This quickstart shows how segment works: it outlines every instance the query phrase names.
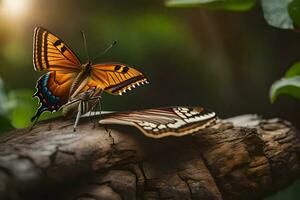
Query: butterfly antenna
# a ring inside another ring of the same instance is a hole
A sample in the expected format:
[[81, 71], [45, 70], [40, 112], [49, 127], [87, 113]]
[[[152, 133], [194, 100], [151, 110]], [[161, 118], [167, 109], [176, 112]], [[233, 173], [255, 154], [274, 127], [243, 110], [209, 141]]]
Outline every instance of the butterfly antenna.
[[90, 59], [88, 51], [86, 37], [84, 31], [81, 31], [82, 36], [84, 45], [85, 53], [86, 53], [87, 61], [90, 62]]
[[102, 53], [93, 58], [94, 61], [95, 59], [100, 57], [104, 55], [106, 53], [114, 46], [117, 44], [117, 41], [115, 41], [107, 47]]

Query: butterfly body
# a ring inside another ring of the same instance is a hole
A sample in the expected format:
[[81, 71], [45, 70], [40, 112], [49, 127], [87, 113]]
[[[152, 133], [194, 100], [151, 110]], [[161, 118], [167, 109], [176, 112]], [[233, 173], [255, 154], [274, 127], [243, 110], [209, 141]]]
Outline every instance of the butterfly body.
[[89, 61], [82, 65], [76, 54], [58, 37], [46, 29], [37, 26], [34, 31], [34, 44], [33, 59], [34, 69], [37, 71], [47, 71], [47, 73], [41, 77], [37, 83], [37, 91], [33, 96], [38, 98], [40, 102], [40, 106], [32, 120], [37, 118], [45, 111], [56, 111], [69, 101], [73, 101], [77, 96], [90, 90], [96, 90], [95, 95], [100, 92], [104, 91], [110, 94], [121, 95], [132, 88], [141, 84], [148, 83], [147, 78], [142, 73], [130, 66], [120, 63], [113, 63], [93, 64]]
[[101, 94], [101, 90], [91, 89], [76, 96], [76, 98], [72, 98], [65, 104], [61, 107], [62, 112], [63, 116], [68, 117], [75, 117], [78, 112], [78, 107], [81, 106], [81, 114], [84, 114], [88, 112], [97, 106], [98, 102], [99, 104]]
[[87, 63], [80, 66], [80, 71], [76, 76], [74, 79], [74, 80], [70, 88], [69, 97], [74, 96], [76, 96], [78, 92], [76, 93], [75, 94], [76, 89], [78, 89], [80, 85], [85, 80], [89, 77], [91, 70], [91, 66], [92, 66], [90, 62]]

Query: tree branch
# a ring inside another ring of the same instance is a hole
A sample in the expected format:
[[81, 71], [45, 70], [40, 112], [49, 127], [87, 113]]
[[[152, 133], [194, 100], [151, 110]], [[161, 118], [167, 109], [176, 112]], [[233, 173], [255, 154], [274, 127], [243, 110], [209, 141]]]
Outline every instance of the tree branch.
[[247, 115], [224, 120], [210, 128], [193, 135], [177, 138], [173, 137], [158, 139], [147, 138], [134, 128], [122, 126], [93, 126], [92, 119], [82, 119], [76, 133], [72, 131], [73, 121], [62, 119], [49, 120], [40, 123], [30, 132], [26, 129], [16, 130], [0, 138], [0, 199], [16, 200], [25, 199], [150, 199], [199, 199], [203, 200], [222, 199], [260, 199], [285, 187], [298, 177], [300, 170], [299, 154], [300, 144], [297, 130], [289, 123], [280, 119], [264, 120], [252, 115]]

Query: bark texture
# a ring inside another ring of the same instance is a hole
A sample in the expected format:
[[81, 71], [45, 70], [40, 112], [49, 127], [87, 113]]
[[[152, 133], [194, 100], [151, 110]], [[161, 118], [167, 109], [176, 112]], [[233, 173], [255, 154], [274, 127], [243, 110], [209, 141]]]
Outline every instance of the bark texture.
[[121, 199], [199, 199], [203, 200], [260, 199], [287, 186], [298, 177], [300, 170], [300, 144], [298, 131], [289, 123], [278, 119], [264, 120], [252, 115], [245, 115], [221, 121], [212, 127], [196, 134], [178, 138], [172, 137], [161, 139], [153, 139], [145, 137], [136, 129], [123, 126], [93, 126], [92, 118], [82, 119], [78, 128], [77, 132], [73, 132], [73, 121], [58, 119], [41, 122], [31, 132], [27, 129], [17, 130], [0, 137], [0, 199], [7, 200], [38, 199], [68, 199], [85, 200], [106, 199], [110, 200]]

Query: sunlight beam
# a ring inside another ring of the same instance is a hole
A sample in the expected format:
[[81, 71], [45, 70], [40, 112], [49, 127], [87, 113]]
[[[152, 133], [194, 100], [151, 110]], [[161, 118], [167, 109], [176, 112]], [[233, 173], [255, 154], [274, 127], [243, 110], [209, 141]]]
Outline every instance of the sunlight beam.
[[2, 0], [2, 5], [1, 3], [2, 11], [9, 17], [23, 17], [26, 12], [28, 8], [28, 3], [30, 3], [26, 0]]

